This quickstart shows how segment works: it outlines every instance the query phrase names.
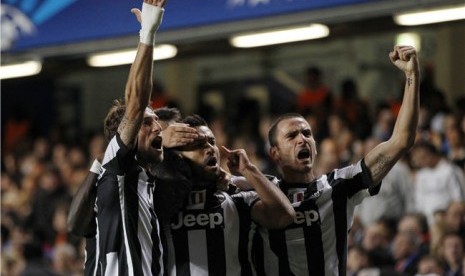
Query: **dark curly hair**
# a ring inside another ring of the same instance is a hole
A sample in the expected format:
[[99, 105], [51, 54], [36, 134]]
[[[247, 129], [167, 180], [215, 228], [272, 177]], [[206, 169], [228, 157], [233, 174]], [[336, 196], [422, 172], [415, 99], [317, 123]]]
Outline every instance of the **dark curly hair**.
[[124, 115], [126, 109], [126, 105], [123, 101], [116, 99], [113, 103], [109, 110], [105, 119], [104, 120], [104, 136], [107, 142], [109, 142], [116, 134], [118, 130], [119, 125], [121, 122]]
[[155, 109], [154, 112], [158, 117], [160, 121], [170, 121], [179, 122], [181, 119], [181, 113], [179, 109], [175, 108], [163, 107], [162, 107]]
[[196, 114], [194, 114], [184, 118], [181, 122], [187, 124], [191, 127], [208, 126], [206, 121], [200, 116]]

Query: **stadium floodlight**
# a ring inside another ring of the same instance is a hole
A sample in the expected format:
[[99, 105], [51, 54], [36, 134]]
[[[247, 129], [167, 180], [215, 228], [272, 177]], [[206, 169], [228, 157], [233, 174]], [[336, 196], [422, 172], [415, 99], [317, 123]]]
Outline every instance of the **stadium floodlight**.
[[38, 74], [41, 70], [42, 68], [42, 63], [39, 61], [27, 61], [25, 62], [12, 64], [2, 65], [0, 67], [0, 79], [4, 79], [15, 78], [30, 76]]
[[[136, 50], [130, 50], [116, 51], [108, 52], [104, 52], [90, 55], [87, 59], [88, 66], [96, 67], [102, 67], [115, 66], [129, 64], [133, 64], [136, 54]], [[175, 57], [177, 53], [177, 49], [174, 45], [166, 44], [161, 44], [154, 47], [154, 60], [163, 60]]]
[[439, 8], [427, 10], [395, 14], [394, 16], [394, 20], [398, 25], [409, 26], [421, 25], [451, 21], [465, 19], [465, 5], [459, 5], [461, 6], [447, 7]]
[[311, 25], [288, 28], [257, 32], [245, 34], [239, 34], [234, 36], [230, 38], [230, 42], [234, 47], [243, 48], [247, 48], [264, 46], [285, 43], [309, 40], [321, 38], [329, 36], [329, 29], [326, 25], [318, 24], [311, 24]]

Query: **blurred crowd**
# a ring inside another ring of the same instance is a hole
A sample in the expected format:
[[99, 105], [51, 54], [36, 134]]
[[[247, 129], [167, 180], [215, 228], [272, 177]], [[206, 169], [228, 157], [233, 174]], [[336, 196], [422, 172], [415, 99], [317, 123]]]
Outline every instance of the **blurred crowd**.
[[[348, 275], [425, 275], [435, 273], [439, 275], [465, 275], [465, 121], [464, 98], [456, 100], [456, 106], [447, 105], [444, 94], [434, 86], [427, 68], [423, 74], [421, 86], [421, 113], [416, 144], [406, 157], [396, 165], [383, 181], [380, 192], [376, 199], [368, 198], [356, 210], [354, 223], [349, 234]], [[1, 275], [81, 275], [84, 261], [84, 240], [68, 234], [66, 225], [68, 209], [73, 195], [86, 175], [93, 160], [103, 154], [106, 145], [101, 132], [71, 143], [60, 138], [56, 134], [43, 137], [19, 136], [2, 144], [1, 201]], [[316, 163], [316, 175], [324, 174], [336, 168], [351, 164], [363, 157], [366, 152], [389, 138], [398, 112], [401, 99], [390, 99], [375, 105], [359, 97], [356, 84], [353, 80], [344, 80], [338, 93], [333, 93], [322, 81], [322, 74], [318, 68], [312, 67], [307, 70], [307, 86], [296, 98], [296, 104], [292, 111], [302, 113], [310, 123], [319, 148]], [[267, 156], [266, 136], [269, 126], [277, 114], [255, 114], [258, 118], [245, 118], [239, 128], [237, 122], [229, 122], [220, 116], [207, 118], [219, 145], [227, 145], [231, 148], [245, 148], [252, 161], [266, 173], [278, 174]]]

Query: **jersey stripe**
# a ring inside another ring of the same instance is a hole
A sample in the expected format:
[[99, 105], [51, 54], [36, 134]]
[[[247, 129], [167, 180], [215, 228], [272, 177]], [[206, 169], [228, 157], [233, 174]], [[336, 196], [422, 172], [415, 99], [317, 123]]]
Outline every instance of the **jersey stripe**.
[[[126, 200], [125, 185], [124, 176], [118, 176], [118, 180], [120, 195], [120, 205], [122, 221], [123, 230], [124, 246], [124, 247], [126, 251], [126, 259], [128, 267], [128, 274], [129, 276], [133, 276], [134, 272], [132, 268], [134, 267], [132, 260], [132, 255], [130, 251], [130, 247], [129, 242], [130, 237], [128, 237], [127, 224], [125, 217], [126, 217]], [[129, 208], [129, 210], [134, 210], [133, 208]], [[134, 201], [130, 201], [128, 202], [132, 202]]]
[[[252, 267], [250, 263], [248, 249], [252, 246], [249, 242], [250, 221], [250, 209], [257, 197], [254, 191], [241, 193], [233, 197], [223, 192], [207, 193], [200, 191], [195, 191], [191, 193], [206, 195], [204, 204], [194, 201], [174, 217], [170, 226], [172, 235], [168, 239], [169, 248], [175, 251], [168, 251], [169, 267], [175, 264], [176, 268], [168, 267], [170, 275], [222, 275], [229, 276], [252, 275]], [[198, 198], [197, 194], [191, 194], [190, 199]]]
[[128, 151], [117, 134], [112, 140], [107, 148], [105, 155], [101, 173], [98, 180], [96, 206], [97, 204], [97, 232], [96, 236], [98, 243], [96, 253], [102, 275], [163, 275], [164, 270], [163, 263], [163, 251], [160, 236], [160, 229], [157, 217], [153, 209], [153, 202], [154, 178], [149, 176], [145, 170], [137, 165], [134, 152]]
[[[347, 254], [347, 233], [351, 226], [354, 208], [364, 197], [375, 194], [379, 191], [379, 187], [374, 188], [369, 172], [362, 159], [357, 164], [340, 169], [323, 176], [311, 183], [291, 184], [281, 183], [280, 187], [290, 200], [296, 200], [292, 204], [296, 212], [296, 217], [293, 223], [282, 230], [269, 230], [258, 227], [258, 232], [261, 238], [255, 238], [254, 254], [257, 271], [261, 275], [283, 275], [345, 275]], [[302, 192], [304, 192], [304, 199], [299, 202]]]

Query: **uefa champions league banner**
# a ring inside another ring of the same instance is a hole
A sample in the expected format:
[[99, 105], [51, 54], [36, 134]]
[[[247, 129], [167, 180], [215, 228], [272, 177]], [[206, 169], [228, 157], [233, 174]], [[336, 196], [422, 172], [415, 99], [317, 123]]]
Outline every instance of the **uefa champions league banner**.
[[[130, 13], [130, 9], [134, 7], [141, 8], [142, 0], [1, 0], [1, 43], [2, 51], [20, 51], [49, 46], [73, 43], [99, 39], [125, 36], [137, 33], [139, 25], [134, 16]], [[160, 31], [174, 30], [243, 20], [312, 10], [380, 0], [167, 0], [166, 11]]]

